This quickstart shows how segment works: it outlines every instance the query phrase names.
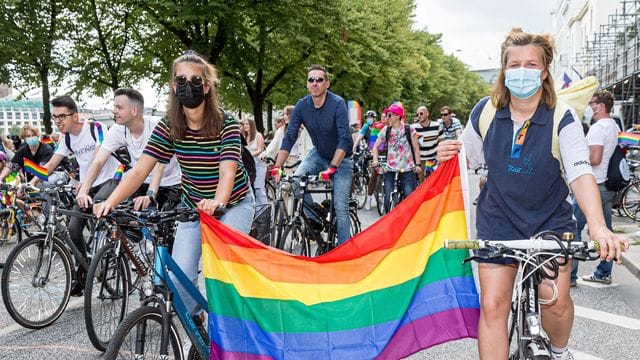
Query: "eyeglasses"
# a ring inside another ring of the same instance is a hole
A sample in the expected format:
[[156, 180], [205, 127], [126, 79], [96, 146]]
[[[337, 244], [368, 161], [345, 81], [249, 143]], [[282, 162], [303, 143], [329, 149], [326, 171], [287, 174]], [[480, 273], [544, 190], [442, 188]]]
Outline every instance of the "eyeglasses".
[[421, 116], [424, 115], [424, 112], [419, 112], [415, 115], [417, 116]]
[[400, 115], [390, 112], [389, 111], [386, 115], [387, 118], [390, 118], [394, 115], [398, 115], [398, 116]]
[[183, 86], [188, 82], [186, 81], [190, 81], [193, 86], [199, 87], [203, 85], [203, 78], [200, 76], [196, 75], [192, 76], [189, 80], [186, 76], [182, 75], [177, 75], [174, 80], [177, 85]]
[[442, 113], [439, 115], [443, 116], [447, 116], [451, 114], [449, 113]]
[[307, 79], [307, 82], [310, 83], [316, 82], [317, 83], [322, 83], [326, 80], [324, 78], [320, 77], [311, 77]]
[[68, 114], [61, 113], [63, 114], [53, 115], [52, 113], [51, 118], [55, 121], [61, 121], [65, 119], [65, 118], [73, 115], [75, 113], [66, 113]]

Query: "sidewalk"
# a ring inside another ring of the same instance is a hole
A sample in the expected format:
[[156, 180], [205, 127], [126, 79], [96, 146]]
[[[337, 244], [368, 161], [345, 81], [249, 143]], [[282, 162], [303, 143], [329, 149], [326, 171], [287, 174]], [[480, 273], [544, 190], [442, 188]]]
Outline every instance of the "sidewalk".
[[629, 250], [622, 255], [623, 264], [635, 277], [640, 278], [640, 223], [636, 223], [628, 218], [614, 216], [612, 220], [613, 232], [625, 234], [629, 240], [630, 244]]

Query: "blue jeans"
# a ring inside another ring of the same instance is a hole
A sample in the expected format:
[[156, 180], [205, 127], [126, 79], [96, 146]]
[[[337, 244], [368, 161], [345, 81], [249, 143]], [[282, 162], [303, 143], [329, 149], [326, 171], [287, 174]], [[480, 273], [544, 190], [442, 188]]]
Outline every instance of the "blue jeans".
[[260, 160], [255, 156], [254, 159], [256, 166], [256, 177], [254, 185], [255, 195], [255, 200], [256, 206], [266, 204], [268, 203], [268, 199], [266, 193], [266, 175], [267, 167], [266, 163]]
[[[348, 211], [353, 173], [353, 163], [351, 157], [345, 157], [336, 171], [332, 176], [332, 182], [333, 194], [332, 192], [333, 204], [337, 221], [337, 232], [338, 244], [342, 244], [350, 238], [350, 219]], [[294, 174], [297, 176], [309, 175], [315, 175], [325, 170], [329, 167], [331, 159], [327, 160], [318, 155], [315, 147], [312, 147]], [[314, 202], [310, 194], [306, 194], [304, 201], [309, 206]], [[306, 216], [313, 216], [312, 214], [305, 212]]]
[[[612, 230], [612, 203], [615, 196], [615, 192], [609, 190], [602, 184], [598, 184], [598, 188], [601, 196], [602, 208], [606, 225], [609, 230]], [[586, 224], [586, 220], [585, 216], [575, 201], [574, 203], [574, 213], [577, 223], [577, 233], [575, 239], [581, 242], [581, 234]], [[611, 261], [603, 261], [601, 260], [593, 275], [597, 278], [601, 278], [610, 277], [612, 272], [613, 262]], [[573, 261], [573, 266], [571, 274], [571, 281], [577, 281], [578, 261]]]
[[[183, 272], [190, 279], [197, 285], [198, 273], [198, 267], [201, 256], [201, 230], [199, 221], [192, 222], [179, 222], [177, 226], [174, 244], [173, 248], [172, 257]], [[229, 209], [220, 219], [224, 224], [243, 232], [249, 233], [253, 221], [255, 206], [254, 194], [250, 190], [244, 200]], [[178, 284], [176, 279], [172, 274], [171, 278], [177, 285], [180, 296], [184, 302], [187, 309], [191, 311], [196, 307], [196, 303], [184, 288]]]
[[[408, 172], [399, 173], [398, 175], [400, 190], [404, 198], [408, 197], [415, 189], [417, 186], [416, 174], [412, 171], [406, 171]], [[384, 197], [384, 206], [385, 212], [389, 212], [390, 208], [390, 199], [394, 186], [395, 176], [396, 172], [389, 171], [384, 174], [384, 188], [385, 192]]]

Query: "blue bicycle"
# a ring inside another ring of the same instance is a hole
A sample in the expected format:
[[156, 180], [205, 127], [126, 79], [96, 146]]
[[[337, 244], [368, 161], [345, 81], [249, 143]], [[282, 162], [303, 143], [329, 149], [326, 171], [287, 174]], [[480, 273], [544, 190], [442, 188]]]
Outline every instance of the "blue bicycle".
[[[177, 289], [177, 284], [184, 288], [202, 310], [208, 308], [207, 301], [197, 288], [178, 266], [169, 253], [166, 238], [156, 238], [153, 283], [154, 294], [143, 301], [143, 305], [135, 310], [120, 323], [108, 345], [104, 359], [183, 359], [183, 345], [180, 338], [179, 331], [173, 319], [176, 314], [192, 344], [186, 359], [209, 359], [210, 350], [209, 345], [209, 340], [203, 319], [198, 315], [193, 315], [186, 307], [184, 301]], [[178, 221], [195, 221], [199, 215], [195, 210], [176, 210]], [[176, 216], [162, 215], [173, 221]], [[213, 217], [220, 217], [223, 212], [216, 212]], [[178, 284], [171, 278], [168, 274], [173, 274]]]

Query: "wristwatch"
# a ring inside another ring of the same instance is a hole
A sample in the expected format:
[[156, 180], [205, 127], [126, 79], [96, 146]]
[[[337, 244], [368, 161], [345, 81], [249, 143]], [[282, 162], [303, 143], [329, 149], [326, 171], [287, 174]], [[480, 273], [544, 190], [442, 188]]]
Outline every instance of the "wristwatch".
[[147, 190], [146, 196], [150, 197], [153, 200], [155, 200], [155, 192], [153, 190], [149, 190], [148, 192]]

